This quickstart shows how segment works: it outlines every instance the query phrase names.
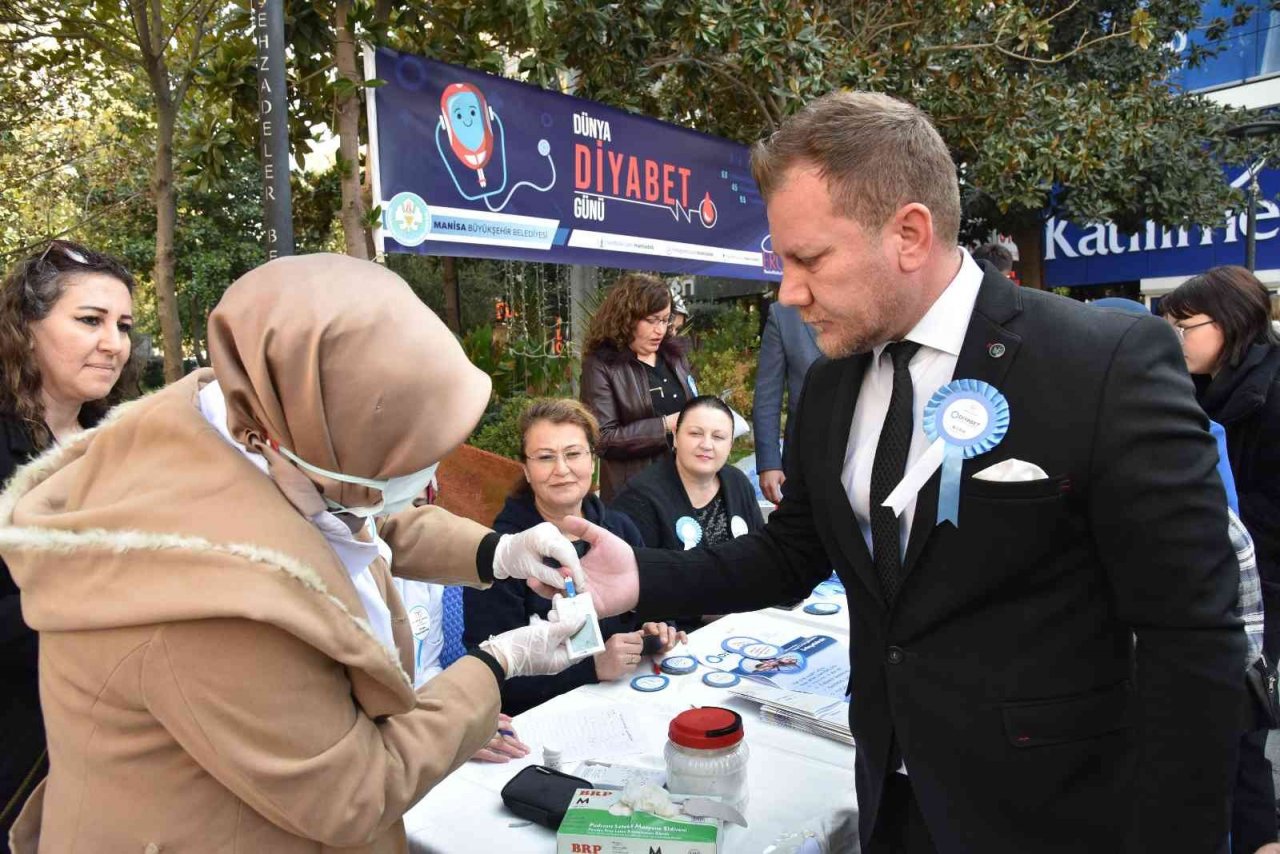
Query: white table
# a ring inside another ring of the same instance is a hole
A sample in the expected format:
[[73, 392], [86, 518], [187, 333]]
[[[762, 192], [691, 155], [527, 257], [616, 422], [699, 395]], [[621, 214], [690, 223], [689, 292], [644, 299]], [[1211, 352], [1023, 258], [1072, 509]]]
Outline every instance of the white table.
[[[595, 706], [624, 704], [638, 718], [645, 755], [624, 762], [662, 768], [668, 723], [675, 714], [694, 705], [718, 705], [736, 710], [743, 716], [746, 739], [750, 749], [748, 827], [729, 826], [724, 837], [724, 850], [730, 854], [758, 854], [780, 835], [798, 830], [815, 817], [854, 806], [854, 748], [826, 738], [763, 721], [755, 705], [701, 683], [702, 666], [693, 674], [669, 677], [672, 683], [663, 691], [645, 694], [629, 688], [629, 679], [607, 684], [584, 686], [533, 709], [514, 719], [518, 733], [522, 721]], [[440, 784], [404, 816], [411, 849], [419, 854], [459, 854], [486, 851], [536, 854], [555, 851], [555, 832], [535, 825], [526, 825], [504, 808], [499, 792], [523, 766], [542, 763], [541, 746], [533, 744], [530, 757], [504, 764], [469, 762]], [[820, 631], [848, 642], [847, 607], [834, 617], [774, 609], [726, 616], [691, 635], [689, 648], [697, 655], [716, 651], [725, 636], [794, 631], [795, 635]], [[828, 596], [819, 601], [844, 601]]]

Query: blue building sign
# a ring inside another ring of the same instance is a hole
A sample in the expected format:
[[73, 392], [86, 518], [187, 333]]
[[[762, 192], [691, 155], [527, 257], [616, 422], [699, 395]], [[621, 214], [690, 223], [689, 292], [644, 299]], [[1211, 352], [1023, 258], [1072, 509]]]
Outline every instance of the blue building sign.
[[[1245, 263], [1246, 211], [1227, 211], [1210, 227], [1163, 228], [1149, 221], [1139, 234], [1123, 234], [1111, 223], [1081, 226], [1056, 218], [1050, 218], [1044, 228], [1043, 242], [1045, 281], [1050, 286], [1086, 285], [1175, 276], [1190, 276], [1217, 265]], [[1256, 248], [1258, 269], [1280, 269], [1280, 214], [1280, 206], [1271, 200], [1280, 195], [1280, 170], [1264, 170], [1259, 173], [1260, 195], [1257, 215]], [[1235, 167], [1224, 176], [1233, 186], [1243, 188], [1248, 180], [1248, 169]]]

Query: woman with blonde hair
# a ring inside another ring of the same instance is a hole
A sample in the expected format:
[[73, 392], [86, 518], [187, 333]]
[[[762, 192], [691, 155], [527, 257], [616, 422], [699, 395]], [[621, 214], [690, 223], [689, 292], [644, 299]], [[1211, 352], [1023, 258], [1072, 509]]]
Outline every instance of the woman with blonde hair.
[[699, 394], [685, 354], [686, 341], [671, 334], [672, 296], [666, 284], [655, 276], [631, 272], [622, 276], [609, 292], [592, 319], [585, 342], [580, 398], [600, 422], [601, 438], [598, 450], [601, 460], [600, 490], [605, 503], [612, 502], [627, 480], [667, 453], [678, 415], [687, 400]]

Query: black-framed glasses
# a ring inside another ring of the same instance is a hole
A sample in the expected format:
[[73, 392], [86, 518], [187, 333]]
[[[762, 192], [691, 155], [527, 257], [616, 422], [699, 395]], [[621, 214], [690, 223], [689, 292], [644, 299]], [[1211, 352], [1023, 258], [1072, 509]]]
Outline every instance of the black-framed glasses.
[[1180, 341], [1185, 341], [1185, 332], [1204, 326], [1216, 323], [1213, 319], [1187, 326], [1183, 326], [1176, 323], [1173, 324], [1173, 328]]

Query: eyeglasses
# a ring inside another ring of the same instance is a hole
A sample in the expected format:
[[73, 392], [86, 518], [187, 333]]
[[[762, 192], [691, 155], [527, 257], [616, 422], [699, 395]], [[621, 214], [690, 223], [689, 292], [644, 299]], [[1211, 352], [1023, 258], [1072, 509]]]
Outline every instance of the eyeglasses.
[[549, 468], [555, 466], [558, 460], [562, 459], [567, 466], [572, 466], [590, 459], [591, 455], [590, 451], [579, 448], [570, 448], [562, 453], [546, 452], [541, 452], [536, 455], [525, 458], [527, 464], [535, 465]]
[[663, 317], [646, 317], [641, 320], [646, 323], [652, 326], [669, 326], [672, 321], [670, 315]]
[[1188, 326], [1182, 326], [1176, 323], [1173, 324], [1173, 328], [1180, 342], [1185, 340], [1185, 332], [1204, 326], [1216, 323], [1216, 320], [1208, 320]]

